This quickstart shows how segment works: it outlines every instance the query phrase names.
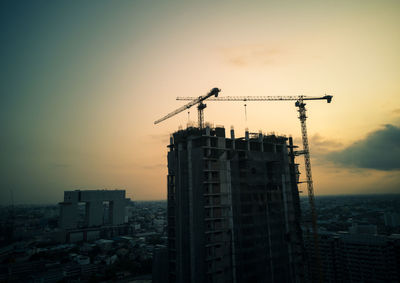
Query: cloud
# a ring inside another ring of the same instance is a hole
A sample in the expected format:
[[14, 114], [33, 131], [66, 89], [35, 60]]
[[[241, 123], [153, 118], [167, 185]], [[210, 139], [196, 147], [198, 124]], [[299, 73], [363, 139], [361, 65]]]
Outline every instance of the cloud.
[[228, 63], [237, 67], [243, 67], [253, 65], [251, 66], [268, 65], [275, 64], [278, 60], [282, 53], [281, 49], [274, 46], [267, 45], [261, 44], [255, 44], [251, 45], [245, 45], [236, 47], [228, 48], [223, 48], [222, 51], [223, 55]]
[[[309, 137], [309, 144], [311, 151], [312, 156], [318, 158], [323, 155], [327, 152], [338, 150], [342, 148], [343, 148], [343, 143], [337, 140], [333, 139], [329, 139], [320, 135], [321, 134], [317, 133]], [[295, 139], [294, 137], [294, 144], [299, 146], [299, 148], [302, 148], [302, 140], [300, 137], [296, 137]]]
[[326, 159], [340, 165], [347, 167], [373, 169], [387, 171], [396, 170], [400, 170], [400, 128], [394, 125], [388, 124], [383, 128], [370, 133], [366, 138], [355, 143], [342, 150], [332, 152], [325, 155]]
[[317, 133], [312, 136], [310, 140], [311, 144], [315, 147], [317, 147], [323, 150], [331, 150], [335, 148], [335, 149], [343, 146], [343, 144], [337, 140], [329, 139], [323, 137], [319, 134]]
[[[334, 151], [338, 151], [344, 148], [343, 143], [336, 139], [327, 138], [322, 136], [318, 133], [315, 134], [310, 136], [309, 141], [310, 154], [312, 159], [312, 164], [315, 166], [322, 166], [327, 167], [327, 166], [331, 168], [331, 170], [336, 170], [332, 167], [336, 167], [336, 165], [326, 158], [326, 154]], [[297, 150], [302, 150], [303, 148], [302, 142], [302, 138], [298, 137], [293, 138], [294, 144], [298, 146]], [[297, 162], [303, 163], [303, 156], [297, 157]]]

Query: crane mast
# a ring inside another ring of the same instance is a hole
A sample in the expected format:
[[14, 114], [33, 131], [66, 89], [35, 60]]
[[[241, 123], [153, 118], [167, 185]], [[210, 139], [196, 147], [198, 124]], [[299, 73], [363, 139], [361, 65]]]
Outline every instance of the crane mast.
[[[319, 244], [319, 240], [317, 224], [317, 215], [315, 205], [314, 192], [311, 167], [310, 155], [306, 122], [307, 117], [306, 114], [306, 110], [304, 101], [309, 100], [326, 100], [329, 104], [332, 99], [332, 95], [326, 95], [322, 97], [298, 96], [228, 96], [217, 98], [210, 98], [209, 101], [296, 101], [295, 105], [298, 109], [302, 135], [303, 150], [299, 151], [297, 155], [302, 154], [304, 155], [307, 188], [308, 192], [308, 200], [310, 208], [311, 223], [314, 243], [314, 252], [316, 268], [318, 272], [318, 281], [321, 282], [323, 281]], [[177, 97], [177, 100], [193, 100], [193, 97]], [[200, 109], [199, 114], [200, 116]]]
[[306, 112], [305, 104], [301, 98], [294, 104], [298, 107], [299, 118], [301, 125], [302, 139], [303, 147], [303, 151], [305, 166], [307, 183], [308, 197], [310, 209], [311, 222], [313, 234], [314, 245], [315, 261], [317, 265], [318, 276], [319, 282], [323, 281], [321, 261], [320, 255], [319, 242], [318, 230], [317, 225], [317, 215], [315, 207], [314, 191], [313, 184], [311, 166], [310, 155], [306, 122], [307, 117]]
[[197, 107], [198, 111], [198, 127], [201, 129], [205, 128], [204, 127], [204, 111], [202, 111], [206, 108], [206, 104], [205, 104], [202, 102], [200, 102]]

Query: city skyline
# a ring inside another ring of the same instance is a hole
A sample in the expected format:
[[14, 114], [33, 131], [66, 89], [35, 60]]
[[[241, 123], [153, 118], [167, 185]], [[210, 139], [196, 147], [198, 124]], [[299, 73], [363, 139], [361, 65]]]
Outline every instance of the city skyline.
[[[166, 199], [167, 149], [169, 135], [188, 122], [188, 113], [184, 112], [155, 127], [154, 121], [185, 103], [174, 100], [178, 96], [204, 96], [213, 86], [221, 89], [220, 96], [261, 95], [333, 95], [333, 103], [311, 102], [307, 103], [308, 127], [316, 195], [388, 193], [400, 193], [400, 101], [398, 80], [400, 65], [398, 26], [400, 22], [400, 4], [396, 1], [338, 1], [334, 3], [315, 1], [281, 3], [254, 1], [243, 3], [235, 1], [170, 2], [122, 1], [117, 4], [107, 1], [85, 2], [9, 2], [1, 3], [1, 29], [5, 43], [0, 47], [3, 58], [0, 111], [2, 135], [0, 205], [11, 204], [10, 189], [16, 203], [54, 203], [62, 199], [63, 191], [79, 189], [125, 189], [129, 198], [136, 200]], [[207, 102], [205, 120], [228, 129], [233, 125], [238, 136], [243, 136], [246, 126], [252, 132], [262, 131], [292, 136], [301, 149], [300, 126], [293, 102], [247, 102], [247, 120], [242, 102], [230, 103]], [[196, 122], [197, 109], [190, 109], [190, 120]]]

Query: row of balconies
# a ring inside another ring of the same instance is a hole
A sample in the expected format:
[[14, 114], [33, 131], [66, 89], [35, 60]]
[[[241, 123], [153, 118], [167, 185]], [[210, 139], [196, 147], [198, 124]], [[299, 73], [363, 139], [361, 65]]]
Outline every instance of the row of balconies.
[[221, 189], [220, 184], [214, 183], [206, 183], [208, 184], [204, 184], [204, 195], [220, 194], [221, 193]]
[[204, 148], [204, 158], [207, 159], [211, 159], [215, 160], [218, 159], [218, 151], [217, 149], [209, 148]]
[[222, 245], [223, 244], [221, 244], [213, 246], [207, 247], [206, 248], [206, 257], [222, 257], [224, 254], [224, 249]]
[[218, 218], [227, 216], [227, 212], [226, 209], [223, 209], [219, 207], [215, 208], [212, 209], [210, 207], [209, 209], [205, 209], [205, 218]]
[[209, 231], [217, 231], [224, 230], [229, 228], [228, 222], [226, 219], [222, 218], [220, 219], [216, 219], [212, 221], [206, 221], [205, 226], [206, 224], [206, 232]]
[[218, 177], [212, 177], [210, 178], [206, 178], [204, 179], [204, 183], [219, 183], [220, 181]]
[[210, 234], [206, 235], [206, 243], [210, 243], [221, 242], [224, 240], [224, 235], [226, 235], [225, 233], [219, 232], [221, 233]]
[[205, 206], [214, 205], [221, 205], [221, 199], [222, 199], [220, 195], [217, 195], [213, 196], [205, 196], [204, 198], [204, 202]]
[[206, 234], [212, 234], [219, 233], [228, 232], [231, 230], [227, 227], [219, 229], [209, 229], [204, 232]]
[[204, 163], [204, 171], [219, 171], [219, 163], [218, 165], [217, 161], [213, 160], [206, 160]]
[[205, 210], [206, 209], [213, 208], [227, 208], [231, 207], [227, 204], [212, 204], [208, 205], [204, 205]]

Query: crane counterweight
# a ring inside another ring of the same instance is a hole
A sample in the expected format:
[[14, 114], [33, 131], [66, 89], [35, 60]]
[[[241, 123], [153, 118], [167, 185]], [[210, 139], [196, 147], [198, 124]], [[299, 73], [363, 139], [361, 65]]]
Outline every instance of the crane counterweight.
[[193, 98], [189, 100], [193, 100], [192, 101], [181, 107], [161, 118], [155, 121], [154, 124], [157, 124], [187, 109], [188, 109], [197, 104], [199, 104], [198, 108], [199, 114], [199, 128], [203, 128], [204, 126], [204, 116], [203, 111], [206, 106], [207, 105], [201, 102], [205, 100], [212, 96], [218, 97], [218, 93], [222, 90], [218, 88], [214, 88], [210, 90], [210, 91], [207, 95], [203, 96], [199, 96], [198, 98]]

